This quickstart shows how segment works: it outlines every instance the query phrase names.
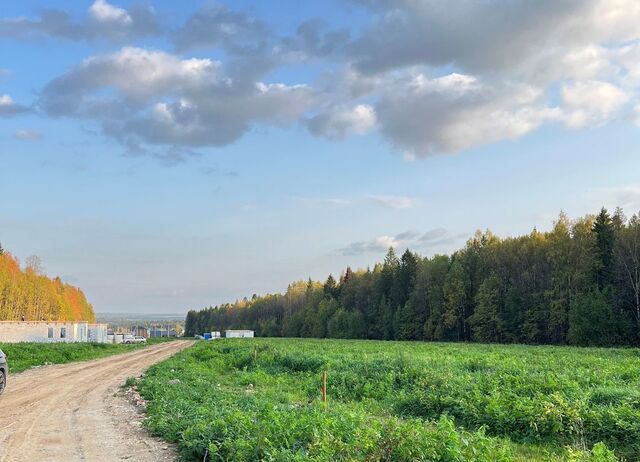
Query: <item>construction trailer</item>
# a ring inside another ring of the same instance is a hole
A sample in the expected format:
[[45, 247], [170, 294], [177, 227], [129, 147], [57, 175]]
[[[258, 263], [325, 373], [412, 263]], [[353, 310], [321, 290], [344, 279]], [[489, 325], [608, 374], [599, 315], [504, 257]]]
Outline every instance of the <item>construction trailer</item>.
[[202, 338], [205, 340], [217, 340], [221, 338], [221, 335], [220, 331], [213, 331], [211, 332], [207, 332], [203, 333]]
[[88, 341], [92, 343], [107, 343], [107, 325], [105, 324], [92, 323], [87, 325], [88, 331]]
[[41, 343], [61, 343], [88, 342], [105, 343], [107, 339], [107, 324], [91, 324], [85, 321], [0, 321], [0, 343], [38, 342]]
[[254, 336], [254, 331], [252, 330], [226, 330], [225, 333], [225, 338], [253, 338]]

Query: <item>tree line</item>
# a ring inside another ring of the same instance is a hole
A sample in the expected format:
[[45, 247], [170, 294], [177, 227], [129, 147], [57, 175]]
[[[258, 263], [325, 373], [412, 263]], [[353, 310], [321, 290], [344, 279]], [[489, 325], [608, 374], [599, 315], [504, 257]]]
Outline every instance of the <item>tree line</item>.
[[58, 276], [52, 279], [43, 274], [39, 259], [35, 257], [30, 257], [24, 269], [21, 269], [18, 259], [7, 252], [0, 246], [0, 321], [13, 320], [37, 321], [41, 320], [56, 321], [71, 321], [82, 320], [95, 323], [95, 315], [93, 309], [80, 289], [65, 283]]
[[365, 270], [353, 271], [348, 267], [337, 280], [331, 274], [324, 283], [309, 280], [290, 284], [285, 294], [272, 294], [187, 313], [185, 335], [234, 328], [254, 329], [259, 336], [354, 338], [370, 339], [452, 341], [609, 346], [614, 345], [640, 345], [640, 217], [637, 213], [628, 220], [619, 207], [611, 215], [604, 207], [600, 213], [573, 220], [561, 213], [550, 232], [540, 232], [535, 229], [528, 235], [501, 239], [490, 232], [477, 232], [464, 247], [450, 255], [420, 256], [407, 249], [399, 258], [391, 247], [383, 262]]

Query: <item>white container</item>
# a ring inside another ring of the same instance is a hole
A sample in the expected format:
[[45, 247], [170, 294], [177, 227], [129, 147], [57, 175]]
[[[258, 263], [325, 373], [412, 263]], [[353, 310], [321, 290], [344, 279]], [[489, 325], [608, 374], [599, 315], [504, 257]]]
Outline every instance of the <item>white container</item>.
[[229, 330], [225, 331], [225, 337], [228, 338], [253, 338], [254, 336], [254, 331], [252, 330]]

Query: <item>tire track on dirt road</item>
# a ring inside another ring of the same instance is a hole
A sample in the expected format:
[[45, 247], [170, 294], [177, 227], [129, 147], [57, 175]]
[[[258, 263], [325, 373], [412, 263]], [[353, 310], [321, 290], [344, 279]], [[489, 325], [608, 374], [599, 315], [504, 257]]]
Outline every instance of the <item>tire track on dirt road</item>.
[[139, 419], [134, 419], [135, 411], [123, 398], [115, 397], [116, 393], [127, 377], [139, 375], [152, 365], [165, 359], [191, 345], [191, 341], [174, 341], [147, 347], [136, 351], [85, 362], [39, 368], [11, 376], [6, 392], [0, 400], [0, 462], [37, 461], [86, 461], [97, 462], [130, 459], [138, 462], [173, 461], [176, 453], [165, 443], [148, 435], [139, 425]]

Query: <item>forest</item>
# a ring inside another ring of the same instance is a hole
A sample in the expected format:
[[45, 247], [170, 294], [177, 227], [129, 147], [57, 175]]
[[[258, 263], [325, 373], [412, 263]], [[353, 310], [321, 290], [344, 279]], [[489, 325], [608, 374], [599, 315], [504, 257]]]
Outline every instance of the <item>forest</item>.
[[52, 279], [43, 274], [38, 257], [30, 257], [22, 270], [19, 261], [0, 246], [0, 321], [13, 320], [24, 320], [28, 321], [41, 320], [64, 321], [82, 320], [95, 323], [95, 315], [92, 307], [81, 290], [71, 285], [64, 283], [58, 276]]
[[640, 214], [627, 219], [619, 207], [612, 213], [603, 208], [599, 213], [572, 220], [561, 212], [550, 231], [542, 232], [535, 229], [527, 235], [502, 239], [488, 231], [475, 233], [463, 248], [450, 255], [421, 256], [407, 249], [399, 257], [391, 247], [383, 261], [370, 268], [355, 271], [348, 267], [337, 279], [330, 275], [323, 283], [310, 280], [291, 283], [285, 294], [268, 294], [187, 313], [185, 335], [232, 328], [253, 328], [258, 336], [483, 342], [491, 343], [562, 344], [589, 346], [640, 346]]

